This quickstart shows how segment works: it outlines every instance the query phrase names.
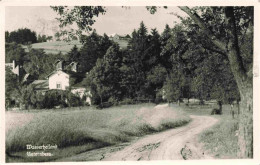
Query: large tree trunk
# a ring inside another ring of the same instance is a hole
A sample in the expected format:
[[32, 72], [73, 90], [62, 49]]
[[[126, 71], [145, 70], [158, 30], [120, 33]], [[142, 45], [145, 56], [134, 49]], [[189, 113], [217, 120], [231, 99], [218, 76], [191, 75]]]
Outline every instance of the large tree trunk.
[[243, 65], [242, 59], [240, 53], [238, 41], [237, 30], [236, 28], [233, 7], [229, 7], [225, 8], [227, 14], [226, 19], [229, 26], [230, 26], [229, 32], [230, 41], [228, 45], [228, 49], [226, 49], [226, 44], [222, 41], [217, 39], [211, 31], [207, 27], [198, 15], [198, 14], [192, 11], [187, 7], [178, 7], [182, 10], [188, 14], [200, 28], [204, 30], [205, 34], [212, 40], [213, 44], [219, 48], [221, 52], [224, 52], [228, 57], [231, 69], [234, 76], [239, 89], [240, 94], [241, 98], [241, 108], [239, 118], [239, 134], [238, 138], [239, 150], [240, 151], [238, 154], [239, 158], [253, 158], [253, 93], [252, 76], [248, 75]]
[[232, 72], [234, 76], [239, 89], [241, 100], [241, 110], [242, 110], [239, 117], [239, 133], [238, 142], [240, 151], [238, 156], [241, 158], [252, 158], [253, 156], [253, 91], [252, 76], [247, 74], [246, 71], [245, 67], [243, 65], [242, 58], [240, 54], [240, 48], [239, 48], [237, 32], [233, 7], [228, 7], [225, 9], [228, 14], [227, 16], [226, 14], [227, 19], [227, 23], [230, 25], [230, 29], [231, 33], [229, 35], [231, 43], [227, 46], [229, 51], [227, 52], [229, 61]]
[[240, 151], [238, 156], [241, 158], [252, 158], [253, 156], [253, 91], [252, 87], [249, 86], [249, 87], [242, 89], [244, 90], [240, 92], [241, 98], [241, 112], [239, 116], [239, 133], [238, 142]]

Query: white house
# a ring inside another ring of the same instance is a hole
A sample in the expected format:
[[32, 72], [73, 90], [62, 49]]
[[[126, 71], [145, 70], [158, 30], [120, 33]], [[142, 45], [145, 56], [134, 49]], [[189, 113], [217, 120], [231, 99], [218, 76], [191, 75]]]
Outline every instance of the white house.
[[[66, 65], [66, 62], [62, 60], [58, 60], [55, 62], [56, 68], [56, 69], [45, 78], [48, 80], [36, 80], [32, 83], [35, 84], [40, 84], [35, 86], [36, 91], [38, 88], [42, 91], [50, 90], [54, 89], [65, 90], [70, 89], [72, 93], [79, 95], [82, 99], [85, 95], [86, 97], [86, 102], [90, 104], [91, 106], [91, 98], [90, 100], [91, 95], [90, 91], [85, 88], [78, 83], [72, 82], [80, 78], [82, 79], [82, 74], [78, 73], [78, 63], [74, 62], [68, 63]], [[45, 86], [38, 86], [43, 84], [44, 82]], [[44, 87], [48, 89], [43, 89]]]
[[70, 75], [61, 70], [59, 70], [52, 72], [49, 76], [48, 74], [49, 88], [50, 89], [57, 89], [66, 90], [70, 85], [69, 81], [70, 79]]

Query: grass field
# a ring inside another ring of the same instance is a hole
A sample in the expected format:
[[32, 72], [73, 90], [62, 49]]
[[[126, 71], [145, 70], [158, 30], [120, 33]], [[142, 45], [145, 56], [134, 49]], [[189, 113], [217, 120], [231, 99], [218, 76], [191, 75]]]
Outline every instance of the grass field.
[[[54, 41], [52, 42], [48, 42], [38, 43], [32, 44], [32, 48], [37, 49], [44, 49], [45, 53], [49, 53], [56, 54], [60, 52], [63, 54], [65, 54], [69, 52], [74, 46], [75, 44], [79, 50], [82, 46], [82, 44], [78, 41], [72, 41], [68, 42], [62, 41]], [[113, 39], [113, 41], [119, 44], [120, 48], [122, 48], [122, 49], [127, 47], [128, 43], [126, 40], [123, 40]], [[27, 46], [23, 46], [23, 49], [24, 47], [27, 52], [28, 50]]]
[[[45, 53], [51, 53], [56, 54], [60, 52], [63, 54], [65, 54], [71, 50], [74, 46], [75, 44], [79, 50], [82, 46], [82, 44], [78, 41], [72, 41], [68, 42], [62, 41], [54, 41], [52, 42], [48, 42], [38, 43], [32, 44], [32, 48], [37, 49], [44, 49]], [[24, 47], [26, 51], [28, 51], [27, 46], [23, 46], [23, 49]]]
[[[34, 161], [48, 161], [63, 157], [74, 155], [93, 149], [129, 141], [137, 137], [171, 128], [177, 127], [188, 123], [190, 119], [181, 109], [168, 107], [161, 109], [154, 108], [155, 104], [143, 104], [139, 105], [129, 105], [121, 106], [100, 110], [96, 110], [92, 108], [87, 108], [79, 110], [72, 110], [68, 109], [64, 110], [51, 110], [23, 112], [11, 112], [7, 113], [8, 119], [6, 122], [6, 152], [8, 153], [7, 162]], [[58, 146], [58, 149], [49, 151], [54, 155], [51, 157], [26, 157], [26, 144], [37, 145], [45, 145], [49, 144]], [[20, 116], [24, 119], [17, 120]]]

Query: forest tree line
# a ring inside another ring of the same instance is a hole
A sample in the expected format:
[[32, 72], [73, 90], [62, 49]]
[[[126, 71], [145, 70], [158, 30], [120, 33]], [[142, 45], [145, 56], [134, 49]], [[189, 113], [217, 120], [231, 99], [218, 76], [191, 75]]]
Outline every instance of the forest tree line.
[[[172, 28], [166, 25], [164, 30], [161, 34], [155, 29], [148, 30], [142, 21], [138, 29], [133, 30], [127, 49], [121, 49], [118, 44], [111, 41], [105, 33], [103, 36], [97, 34], [95, 30], [88, 36], [82, 38], [83, 45], [80, 49], [75, 46], [66, 55], [58, 54], [46, 54], [42, 49], [33, 49], [28, 46], [29, 52], [25, 52], [19, 43], [6, 43], [6, 63], [15, 60], [22, 65], [26, 73], [29, 73], [33, 80], [45, 79], [46, 75], [53, 71], [55, 67], [52, 62], [58, 59], [72, 62], [74, 61], [79, 63], [79, 71], [85, 73], [86, 77], [81, 83], [86, 87], [90, 87], [92, 95], [92, 102], [95, 104], [101, 104], [105, 102], [109, 102], [113, 104], [124, 103], [133, 103], [146, 101], [150, 101], [158, 103], [164, 100], [163, 98], [169, 102], [180, 102], [185, 98], [195, 98], [199, 99], [201, 104], [206, 100], [215, 99], [227, 103], [239, 100], [239, 94], [236, 83], [232, 74], [227, 60], [220, 54], [211, 52], [200, 45], [188, 39], [192, 39], [193, 35], [184, 31], [184, 23], [177, 24]], [[27, 83], [22, 86], [27, 86]]]

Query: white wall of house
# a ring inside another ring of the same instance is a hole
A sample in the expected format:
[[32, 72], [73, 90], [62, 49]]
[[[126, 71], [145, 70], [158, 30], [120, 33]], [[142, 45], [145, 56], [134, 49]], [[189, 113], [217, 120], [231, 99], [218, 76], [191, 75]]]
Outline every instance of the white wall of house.
[[59, 70], [60, 71], [57, 71], [49, 77], [49, 89], [58, 89], [65, 90], [67, 86], [68, 88], [69, 86], [69, 76], [68, 74], [64, 72]]

